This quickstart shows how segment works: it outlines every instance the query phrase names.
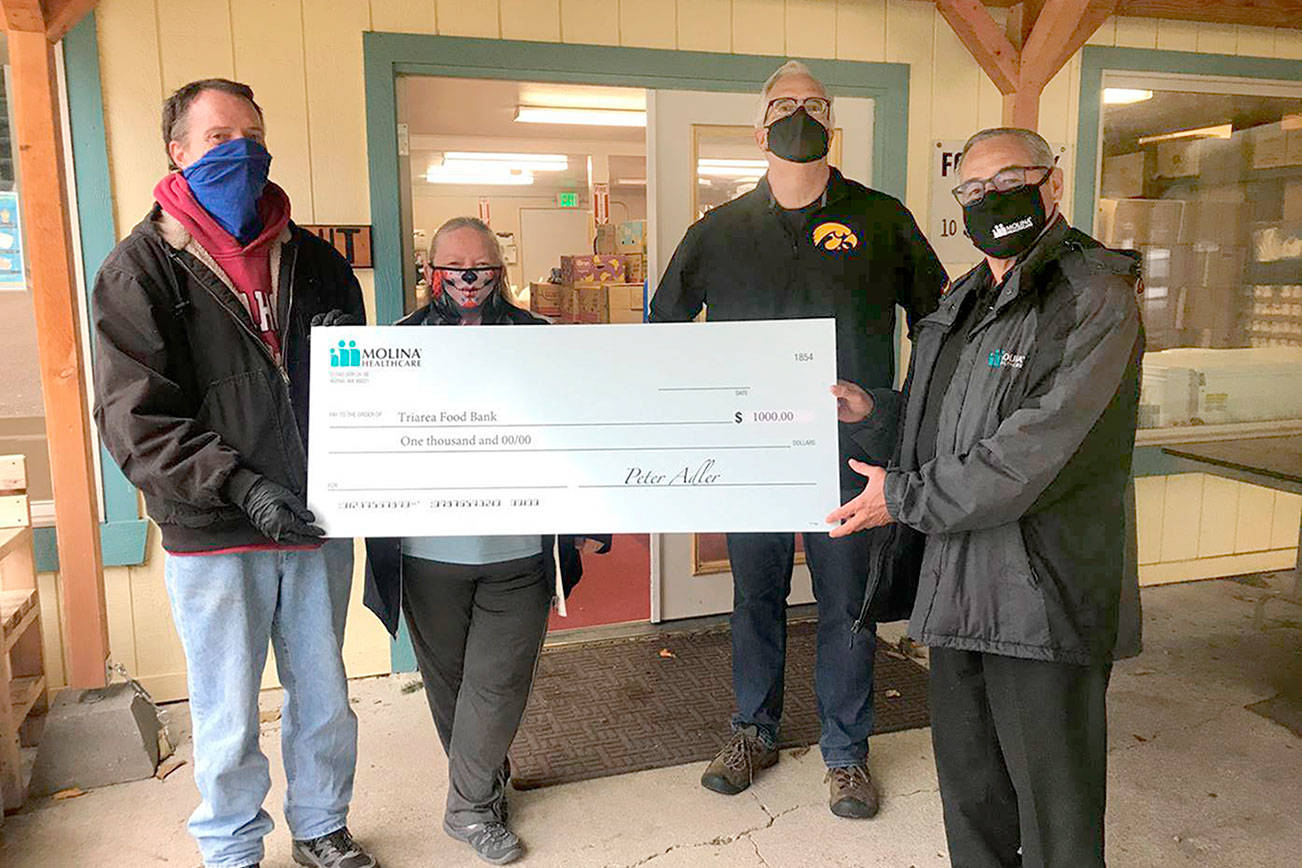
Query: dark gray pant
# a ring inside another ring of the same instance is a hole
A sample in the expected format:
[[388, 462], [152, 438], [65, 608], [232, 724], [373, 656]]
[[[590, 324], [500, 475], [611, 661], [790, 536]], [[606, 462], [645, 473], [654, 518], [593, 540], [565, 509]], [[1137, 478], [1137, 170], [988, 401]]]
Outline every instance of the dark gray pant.
[[445, 819], [460, 827], [495, 819], [505, 786], [501, 770], [525, 710], [540, 649], [545, 636], [553, 590], [545, 576], [542, 555], [493, 564], [472, 566], [441, 563], [404, 557], [402, 604], [431, 712], [449, 762], [449, 782]]
[[1106, 694], [1111, 664], [1084, 666], [933, 647], [930, 651], [930, 706], [933, 741], [951, 863], [954, 868], [1103, 868], [1106, 791]]

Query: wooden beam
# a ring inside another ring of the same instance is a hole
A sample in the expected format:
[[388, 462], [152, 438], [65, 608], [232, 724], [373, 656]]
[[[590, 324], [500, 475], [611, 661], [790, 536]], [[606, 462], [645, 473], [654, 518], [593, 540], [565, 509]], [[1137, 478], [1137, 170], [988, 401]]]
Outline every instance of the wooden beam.
[[1116, 0], [1046, 0], [1023, 49], [1020, 80], [1022, 84], [1039, 85], [1041, 90], [1082, 47], [1116, 9]]
[[99, 0], [46, 0], [46, 38], [52, 43], [57, 43], [88, 14], [98, 5]]
[[1003, 95], [1016, 92], [1020, 59], [1019, 53], [979, 0], [936, 0], [937, 7], [956, 34]]
[[1008, 15], [1005, 27], [1005, 32], [1009, 40], [1018, 51], [1022, 51], [1043, 6], [1044, 0], [1024, 0], [1008, 8]]
[[[1232, 25], [1245, 25], [1297, 29], [1302, 28], [1302, 0], [1217, 0], [1213, 3], [1206, 0], [1119, 0], [1116, 14], [1136, 18], [1179, 20]], [[993, 8], [1014, 8], [1021, 0], [985, 0], [985, 6]]]
[[0, 0], [0, 9], [3, 13], [5, 29], [10, 32], [45, 32], [45, 18], [40, 0]]
[[19, 191], [35, 316], [56, 515], [56, 527], [64, 601], [64, 636], [69, 651], [68, 680], [71, 687], [103, 687], [109, 649], [99, 530], [98, 498], [95, 477], [76, 284], [72, 258], [54, 51], [43, 29], [35, 31], [10, 31], [7, 38], [13, 88], [11, 95], [20, 182]]

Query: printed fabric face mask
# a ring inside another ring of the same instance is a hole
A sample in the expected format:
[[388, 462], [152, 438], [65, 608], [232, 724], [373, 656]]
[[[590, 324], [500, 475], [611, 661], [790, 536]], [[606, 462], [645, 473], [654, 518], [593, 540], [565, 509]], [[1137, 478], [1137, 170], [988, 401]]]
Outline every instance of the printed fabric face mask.
[[798, 163], [809, 163], [823, 158], [829, 153], [829, 134], [827, 128], [807, 113], [802, 105], [793, 113], [775, 121], [768, 126], [767, 145], [770, 152], [782, 159]]
[[242, 244], [249, 244], [262, 229], [257, 202], [266, 186], [272, 157], [263, 145], [250, 138], [238, 138], [223, 143], [209, 150], [197, 161], [181, 172], [197, 201], [225, 230]]
[[500, 285], [503, 268], [498, 266], [442, 267], [438, 266], [432, 268], [432, 292], [436, 295], [446, 294], [456, 307], [464, 311], [475, 310], [483, 306]]
[[1008, 192], [988, 191], [982, 199], [963, 208], [966, 233], [983, 253], [999, 259], [1015, 258], [1032, 246], [1047, 225], [1048, 217], [1040, 190], [1049, 179], [1050, 173], [1039, 184], [1029, 184]]

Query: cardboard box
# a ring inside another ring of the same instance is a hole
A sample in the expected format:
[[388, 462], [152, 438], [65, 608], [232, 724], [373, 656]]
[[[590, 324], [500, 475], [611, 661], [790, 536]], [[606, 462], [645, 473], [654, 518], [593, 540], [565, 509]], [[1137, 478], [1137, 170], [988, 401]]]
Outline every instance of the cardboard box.
[[1148, 245], [1141, 245], [1136, 248], [1142, 257], [1141, 273], [1146, 287], [1180, 287], [1194, 282], [1196, 257], [1193, 246], [1187, 245], [1176, 245], [1169, 247], [1159, 247]]
[[1143, 196], [1145, 165], [1145, 153], [1142, 151], [1104, 158], [1102, 174], [1101, 195], [1107, 198], [1119, 199]]
[[1252, 152], [1252, 168], [1274, 168], [1288, 165], [1288, 132], [1282, 129], [1280, 124], [1262, 125], [1254, 128]]
[[1185, 201], [1181, 200], [1149, 199], [1101, 199], [1099, 205], [1099, 235], [1104, 244], [1111, 247], [1132, 248], [1148, 245], [1160, 247], [1170, 247], [1182, 242]]
[[605, 284], [601, 285], [581, 285], [574, 288], [576, 312], [576, 323], [641, 323], [643, 319], [642, 296], [643, 288], [641, 284]]
[[1194, 259], [1192, 279], [1188, 281], [1190, 285], [1202, 288], [1236, 286], [1244, 282], [1247, 259], [1247, 248], [1242, 246], [1212, 247], [1195, 246], [1193, 254]]
[[625, 278], [624, 258], [616, 255], [593, 254], [585, 255], [561, 256], [561, 282], [570, 285], [585, 283], [616, 283], [623, 282]]
[[1302, 223], [1302, 181], [1286, 181], [1283, 192], [1282, 221], [1287, 222]]
[[594, 253], [604, 255], [615, 255], [620, 252], [617, 248], [617, 227], [613, 224], [597, 224], [594, 242]]
[[559, 323], [570, 324], [577, 323], [579, 319], [578, 303], [579, 299], [577, 286], [563, 285], [560, 296], [560, 312], [557, 320]]
[[1194, 139], [1181, 139], [1158, 143], [1156, 151], [1157, 161], [1156, 176], [1162, 178], [1196, 177], [1199, 173], [1199, 161], [1201, 141]]
[[623, 254], [622, 256], [625, 262], [625, 278], [628, 283], [641, 283], [647, 279], [646, 262], [646, 254]]
[[1293, 166], [1302, 165], [1302, 129], [1293, 129], [1286, 132], [1286, 156], [1285, 154], [1286, 165]]
[[1198, 245], [1238, 246], [1244, 243], [1248, 218], [1249, 204], [1243, 201], [1226, 201], [1202, 199], [1185, 203], [1185, 227], [1182, 240]]
[[616, 243], [617, 247], [616, 252], [635, 254], [646, 252], [646, 221], [640, 220], [638, 221], [626, 221], [617, 225]]
[[559, 284], [547, 283], [530, 283], [530, 309], [534, 312], [552, 318], [559, 318], [562, 311], [562, 300], [567, 288]]

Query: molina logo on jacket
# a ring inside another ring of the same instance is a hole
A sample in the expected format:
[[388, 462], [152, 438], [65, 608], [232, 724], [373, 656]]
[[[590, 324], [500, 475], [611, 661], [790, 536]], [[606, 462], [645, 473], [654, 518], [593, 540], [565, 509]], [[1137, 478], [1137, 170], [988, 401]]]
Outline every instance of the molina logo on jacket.
[[812, 239], [815, 246], [830, 252], [844, 252], [856, 249], [859, 244], [859, 240], [853, 231], [847, 226], [841, 223], [828, 221], [820, 224], [813, 229]]
[[1008, 367], [1016, 369], [1023, 369], [1026, 359], [1025, 354], [1014, 354], [1002, 349], [998, 349], [988, 354], [988, 365], [992, 368], [1003, 368]]

